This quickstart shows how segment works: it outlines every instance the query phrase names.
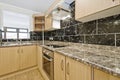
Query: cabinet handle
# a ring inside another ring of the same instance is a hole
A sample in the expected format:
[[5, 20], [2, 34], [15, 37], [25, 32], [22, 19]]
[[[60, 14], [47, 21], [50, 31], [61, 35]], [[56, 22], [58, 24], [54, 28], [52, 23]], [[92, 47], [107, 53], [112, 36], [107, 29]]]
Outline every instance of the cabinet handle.
[[21, 53], [23, 53], [23, 49], [21, 49]]
[[111, 0], [114, 2], [116, 0]]
[[20, 50], [18, 48], [17, 53], [20, 53]]
[[70, 74], [69, 63], [68, 61], [67, 66], [67, 74], [69, 75]]
[[64, 68], [63, 59], [62, 61], [61, 59], [61, 69], [63, 72]]

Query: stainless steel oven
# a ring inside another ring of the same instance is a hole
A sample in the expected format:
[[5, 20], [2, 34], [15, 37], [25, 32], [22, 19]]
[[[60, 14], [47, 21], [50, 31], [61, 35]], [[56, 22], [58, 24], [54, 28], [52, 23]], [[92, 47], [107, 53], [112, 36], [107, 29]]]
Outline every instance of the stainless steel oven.
[[50, 80], [54, 80], [54, 52], [48, 49], [44, 48], [42, 50], [43, 55], [42, 59], [43, 57], [43, 69]]

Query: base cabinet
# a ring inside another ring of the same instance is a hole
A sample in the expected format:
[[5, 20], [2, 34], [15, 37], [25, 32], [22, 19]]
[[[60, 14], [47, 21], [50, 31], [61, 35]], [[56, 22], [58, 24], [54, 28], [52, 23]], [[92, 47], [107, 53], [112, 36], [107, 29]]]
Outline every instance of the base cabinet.
[[55, 53], [54, 58], [54, 80], [91, 80], [91, 67], [77, 61], [71, 58], [65, 56], [58, 53]]
[[32, 45], [33, 46], [22, 46], [20, 49], [20, 69], [23, 69], [31, 67], [37, 65], [37, 54], [36, 49], [37, 51], [36, 46]]
[[62, 54], [55, 53], [54, 56], [54, 80], [65, 80], [65, 56], [61, 55]]
[[18, 71], [22, 69], [24, 69], [32, 67], [36, 65], [37, 65], [37, 56], [36, 49], [36, 45], [30, 45], [28, 46], [21, 46], [13, 47], [15, 46], [10, 47], [6, 47], [0, 48], [0, 76], [3, 75], [13, 72]]
[[87, 65], [74, 60], [75, 59], [73, 59], [66, 57], [66, 80], [91, 80], [91, 67]]
[[110, 76], [110, 80], [120, 80], [120, 78], [114, 76]]
[[12, 72], [19, 70], [19, 56], [18, 51], [19, 47], [10, 47], [12, 48], [8, 47], [3, 47], [5, 48], [0, 48], [0, 75], [2, 75]]
[[94, 69], [94, 80], [120, 80], [120, 78], [113, 76], [102, 71], [97, 69]]

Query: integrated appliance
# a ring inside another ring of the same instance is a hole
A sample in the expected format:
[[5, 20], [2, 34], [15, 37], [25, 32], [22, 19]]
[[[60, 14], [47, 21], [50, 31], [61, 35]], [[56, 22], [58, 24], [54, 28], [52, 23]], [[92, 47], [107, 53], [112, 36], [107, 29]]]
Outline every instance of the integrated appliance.
[[49, 79], [50, 80], [54, 80], [54, 52], [48, 49], [44, 48], [42, 50], [43, 57], [42, 55], [43, 61], [43, 69], [48, 77]]

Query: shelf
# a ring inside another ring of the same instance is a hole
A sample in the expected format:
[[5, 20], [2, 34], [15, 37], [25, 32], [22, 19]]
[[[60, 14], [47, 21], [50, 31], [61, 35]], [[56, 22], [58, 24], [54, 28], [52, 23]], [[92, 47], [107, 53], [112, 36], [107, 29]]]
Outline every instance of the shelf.
[[39, 24], [44, 25], [46, 23], [44, 22], [35, 22], [35, 24]]
[[45, 27], [45, 16], [35, 16], [34, 19], [34, 31], [42, 31], [42, 28]]

